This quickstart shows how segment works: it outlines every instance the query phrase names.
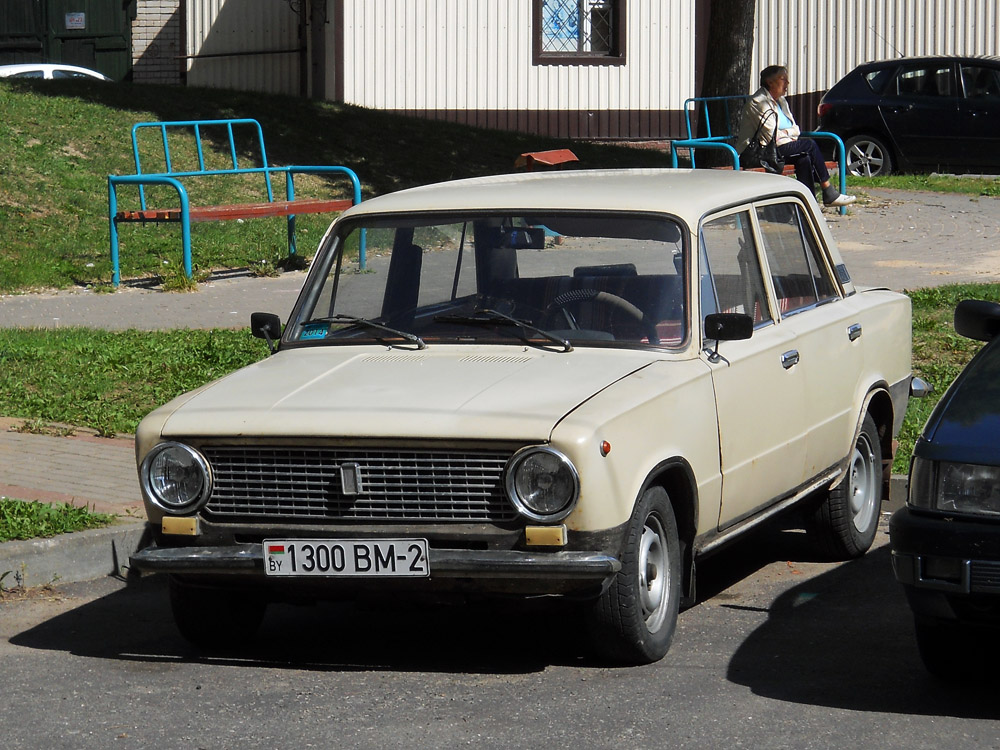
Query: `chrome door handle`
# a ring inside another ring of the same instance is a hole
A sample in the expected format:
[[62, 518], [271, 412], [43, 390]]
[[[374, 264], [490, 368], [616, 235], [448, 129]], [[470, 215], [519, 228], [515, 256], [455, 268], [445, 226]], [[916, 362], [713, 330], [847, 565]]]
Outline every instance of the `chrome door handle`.
[[863, 330], [861, 324], [856, 323], [849, 326], [847, 330], [849, 339], [850, 341], [854, 341], [862, 336]]
[[781, 364], [784, 369], [789, 369], [799, 363], [800, 356], [798, 350], [791, 350], [781, 354]]

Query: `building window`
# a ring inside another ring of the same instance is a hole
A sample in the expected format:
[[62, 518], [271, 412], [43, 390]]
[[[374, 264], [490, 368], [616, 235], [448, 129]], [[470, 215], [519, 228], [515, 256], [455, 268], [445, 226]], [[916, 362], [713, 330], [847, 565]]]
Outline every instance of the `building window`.
[[625, 64], [624, 22], [625, 0], [533, 0], [534, 10], [534, 64], [591, 64], [604, 65]]

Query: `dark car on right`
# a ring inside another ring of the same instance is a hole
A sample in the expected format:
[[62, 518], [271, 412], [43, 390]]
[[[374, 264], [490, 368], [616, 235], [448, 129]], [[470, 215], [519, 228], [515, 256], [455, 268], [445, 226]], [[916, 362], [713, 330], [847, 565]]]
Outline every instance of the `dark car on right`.
[[955, 329], [961, 336], [987, 342], [956, 379], [936, 405], [913, 449], [906, 506], [896, 511], [890, 519], [890, 543], [894, 576], [903, 586], [914, 617], [918, 647], [926, 668], [933, 674], [947, 678], [977, 672], [987, 659], [1000, 659], [996, 646], [1000, 633], [1000, 303], [969, 299], [956, 306]]
[[957, 172], [998, 172], [1000, 166], [1000, 57], [939, 56], [906, 58], [865, 63], [852, 70], [826, 93], [818, 106], [819, 130], [833, 132], [844, 140], [847, 151], [847, 170], [854, 176], [881, 176], [897, 171], [929, 171], [945, 169]]

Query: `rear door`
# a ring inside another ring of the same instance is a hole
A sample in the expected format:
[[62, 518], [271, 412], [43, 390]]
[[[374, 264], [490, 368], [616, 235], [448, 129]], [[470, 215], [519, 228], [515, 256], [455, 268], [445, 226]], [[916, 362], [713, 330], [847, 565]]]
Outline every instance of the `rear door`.
[[888, 130], [904, 158], [914, 164], [927, 165], [957, 164], [965, 148], [958, 141], [956, 134], [960, 98], [953, 63], [946, 61], [926, 61], [918, 64], [909, 64], [899, 67], [895, 80], [887, 87], [880, 109]]

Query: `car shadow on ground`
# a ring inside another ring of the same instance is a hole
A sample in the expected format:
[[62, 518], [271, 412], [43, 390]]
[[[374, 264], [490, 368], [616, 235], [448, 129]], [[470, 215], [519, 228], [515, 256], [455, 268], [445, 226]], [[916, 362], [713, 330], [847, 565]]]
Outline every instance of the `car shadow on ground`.
[[21, 647], [68, 652], [79, 656], [156, 663], [215, 663], [239, 666], [348, 671], [414, 671], [455, 673], [524, 674], [541, 671], [553, 664], [571, 665], [588, 663], [586, 644], [566, 620], [566, 609], [545, 600], [430, 604], [397, 600], [350, 603], [325, 602], [305, 606], [271, 604], [254, 642], [237, 649], [205, 653], [188, 644], [175, 629], [169, 608], [166, 578], [152, 575], [43, 622], [10, 638], [10, 644]]
[[[997, 684], [995, 677], [999, 661], [993, 647], [985, 651], [978, 671], [965, 682], [949, 683], [934, 679], [924, 670], [917, 648], [910, 611], [902, 590], [891, 573], [890, 548], [886, 543], [860, 559], [845, 563], [785, 591], [769, 606], [767, 621], [745, 637], [730, 661], [726, 676], [732, 682], [747, 686], [757, 695], [781, 701], [868, 712], [996, 719]], [[798, 543], [793, 537], [790, 552]]]

